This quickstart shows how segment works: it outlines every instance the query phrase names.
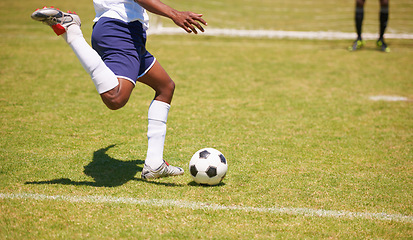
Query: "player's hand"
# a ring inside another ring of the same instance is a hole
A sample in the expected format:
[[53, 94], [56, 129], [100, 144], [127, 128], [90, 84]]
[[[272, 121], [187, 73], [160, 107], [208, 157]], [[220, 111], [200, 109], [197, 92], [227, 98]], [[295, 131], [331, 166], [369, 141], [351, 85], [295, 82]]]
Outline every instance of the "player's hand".
[[194, 32], [192, 33], [198, 34], [197, 29], [201, 31], [202, 32], [204, 32], [204, 28], [202, 27], [201, 23], [206, 26], [207, 26], [207, 22], [202, 18], [203, 14], [198, 14], [191, 12], [185, 11], [183, 12], [177, 11], [172, 19], [176, 25], [182, 28], [187, 32], [190, 33]]

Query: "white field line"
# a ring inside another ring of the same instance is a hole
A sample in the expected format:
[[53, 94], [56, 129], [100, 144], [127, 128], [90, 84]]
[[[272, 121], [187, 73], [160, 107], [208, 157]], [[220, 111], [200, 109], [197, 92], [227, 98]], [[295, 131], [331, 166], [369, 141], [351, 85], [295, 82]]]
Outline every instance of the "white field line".
[[383, 95], [380, 95], [376, 96], [370, 96], [369, 99], [373, 101], [386, 101], [390, 102], [405, 101], [412, 101], [407, 98], [408, 97], [394, 96]]
[[[280, 38], [303, 39], [333, 40], [342, 40], [349, 39], [353, 40], [356, 39], [356, 33], [333, 32], [331, 31], [320, 31], [316, 32], [312, 31], [292, 31], [270, 30], [252, 30], [230, 29], [221, 29], [207, 28], [204, 33], [199, 33], [200, 35], [211, 36], [222, 36], [239, 37], [262, 38]], [[174, 27], [168, 27], [156, 26], [148, 30], [148, 34], [157, 35], [167, 35], [186, 34], [186, 32], [182, 29]], [[400, 34], [386, 33], [384, 38], [391, 39], [413, 39], [413, 34], [408, 33]], [[379, 37], [377, 33], [363, 33], [363, 38], [366, 40], [375, 40]]]
[[162, 207], [175, 207], [195, 210], [199, 209], [203, 210], [224, 211], [236, 211], [251, 212], [268, 213], [294, 215], [300, 215], [312, 217], [328, 217], [332, 218], [361, 219], [368, 219], [386, 221], [413, 223], [413, 216], [397, 214], [378, 213], [360, 212], [340, 211], [316, 209], [304, 208], [296, 208], [274, 207], [267, 208], [261, 207], [235, 206], [236, 205], [229, 206], [199, 202], [194, 202], [178, 200], [152, 199], [140, 199], [119, 197], [99, 196], [94, 195], [84, 196], [52, 195], [21, 193], [0, 193], [0, 199], [40, 200], [63, 201], [74, 203], [113, 203], [120, 204], [143, 205]]

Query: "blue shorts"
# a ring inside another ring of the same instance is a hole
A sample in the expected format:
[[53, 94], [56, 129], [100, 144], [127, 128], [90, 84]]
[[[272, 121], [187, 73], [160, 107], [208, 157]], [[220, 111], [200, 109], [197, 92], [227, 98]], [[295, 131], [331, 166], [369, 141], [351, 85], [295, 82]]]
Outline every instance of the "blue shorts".
[[156, 61], [155, 57], [148, 52], [145, 47], [146, 41], [146, 32], [139, 21], [136, 21], [128, 23], [120, 20], [103, 17], [95, 24], [92, 35], [92, 46], [102, 58], [104, 62], [114, 73], [118, 77], [127, 79], [136, 84], [137, 79], [146, 74]]

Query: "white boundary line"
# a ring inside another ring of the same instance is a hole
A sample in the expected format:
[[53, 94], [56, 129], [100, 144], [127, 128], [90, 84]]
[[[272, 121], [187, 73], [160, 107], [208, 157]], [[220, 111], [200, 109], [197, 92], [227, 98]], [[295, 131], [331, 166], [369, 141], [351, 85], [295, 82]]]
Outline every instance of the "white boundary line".
[[268, 213], [294, 215], [300, 215], [312, 217], [320, 217], [341, 218], [352, 219], [356, 218], [361, 219], [368, 219], [386, 221], [393, 221], [398, 222], [413, 223], [413, 216], [397, 214], [378, 213], [360, 212], [340, 211], [316, 209], [304, 208], [292, 208], [278, 207], [262, 208], [243, 206], [229, 206], [199, 202], [195, 202], [176, 200], [148, 199], [140, 199], [119, 197], [99, 196], [94, 195], [84, 196], [52, 195], [21, 193], [0, 193], [0, 199], [12, 199], [35, 200], [44, 201], [42, 200], [65, 201], [75, 203], [113, 203], [120, 204], [143, 205], [162, 207], [175, 207], [194, 210], [198, 209], [220, 211], [238, 211], [251, 212]]
[[[219, 36], [240, 37], [263, 38], [279, 38], [302, 39], [332, 40], [344, 40], [349, 39], [353, 40], [356, 39], [356, 33], [333, 32], [331, 31], [320, 31], [316, 32], [310, 31], [292, 31], [270, 30], [252, 30], [230, 29], [221, 29], [207, 28], [203, 33], [199, 33], [200, 35], [211, 36]], [[149, 35], [169, 35], [186, 34], [186, 32], [182, 29], [174, 27], [168, 27], [156, 26], [149, 29], [148, 32]], [[387, 33], [384, 38], [391, 39], [413, 39], [413, 34], [407, 33], [397, 34]], [[379, 34], [375, 33], [363, 33], [363, 38], [366, 40], [377, 40]]]
[[380, 95], [376, 95], [378, 96], [370, 96], [369, 99], [373, 101], [386, 101], [391, 102], [404, 101], [409, 102], [410, 100], [406, 97], [396, 96]]

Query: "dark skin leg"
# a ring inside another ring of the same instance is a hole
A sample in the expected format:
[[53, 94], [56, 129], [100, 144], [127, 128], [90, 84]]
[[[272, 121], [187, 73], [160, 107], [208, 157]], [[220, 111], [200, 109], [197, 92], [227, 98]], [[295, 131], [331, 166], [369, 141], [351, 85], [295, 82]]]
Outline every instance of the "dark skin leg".
[[[380, 4], [380, 6], [384, 7], [388, 7], [389, 3], [388, 2], [390, 1], [386, 0], [379, 0]], [[364, 7], [365, 1], [366, 0], [356, 0], [356, 6], [359, 7]]]
[[[175, 83], [173, 81], [159, 63], [157, 60], [152, 67], [145, 75], [138, 79], [138, 81], [149, 86], [155, 91], [155, 95], [154, 99], [160, 101], [170, 104], [171, 103], [175, 87]], [[119, 82], [119, 85], [113, 89], [101, 94], [102, 100], [108, 108], [112, 110], [116, 110], [121, 108], [127, 103], [132, 92], [134, 87], [134, 84], [128, 80], [122, 78], [118, 78]]]
[[389, 1], [387, 0], [380, 0], [380, 6], [383, 7], [388, 7], [389, 5]]
[[175, 84], [167, 73], [159, 63], [160, 62], [156, 61], [152, 68], [145, 75], [138, 79], [138, 81], [149, 86], [150, 87], [155, 90], [155, 95], [154, 100], [156, 100], [171, 104], [175, 88]]
[[365, 1], [366, 0], [356, 0], [356, 7], [364, 7]]

